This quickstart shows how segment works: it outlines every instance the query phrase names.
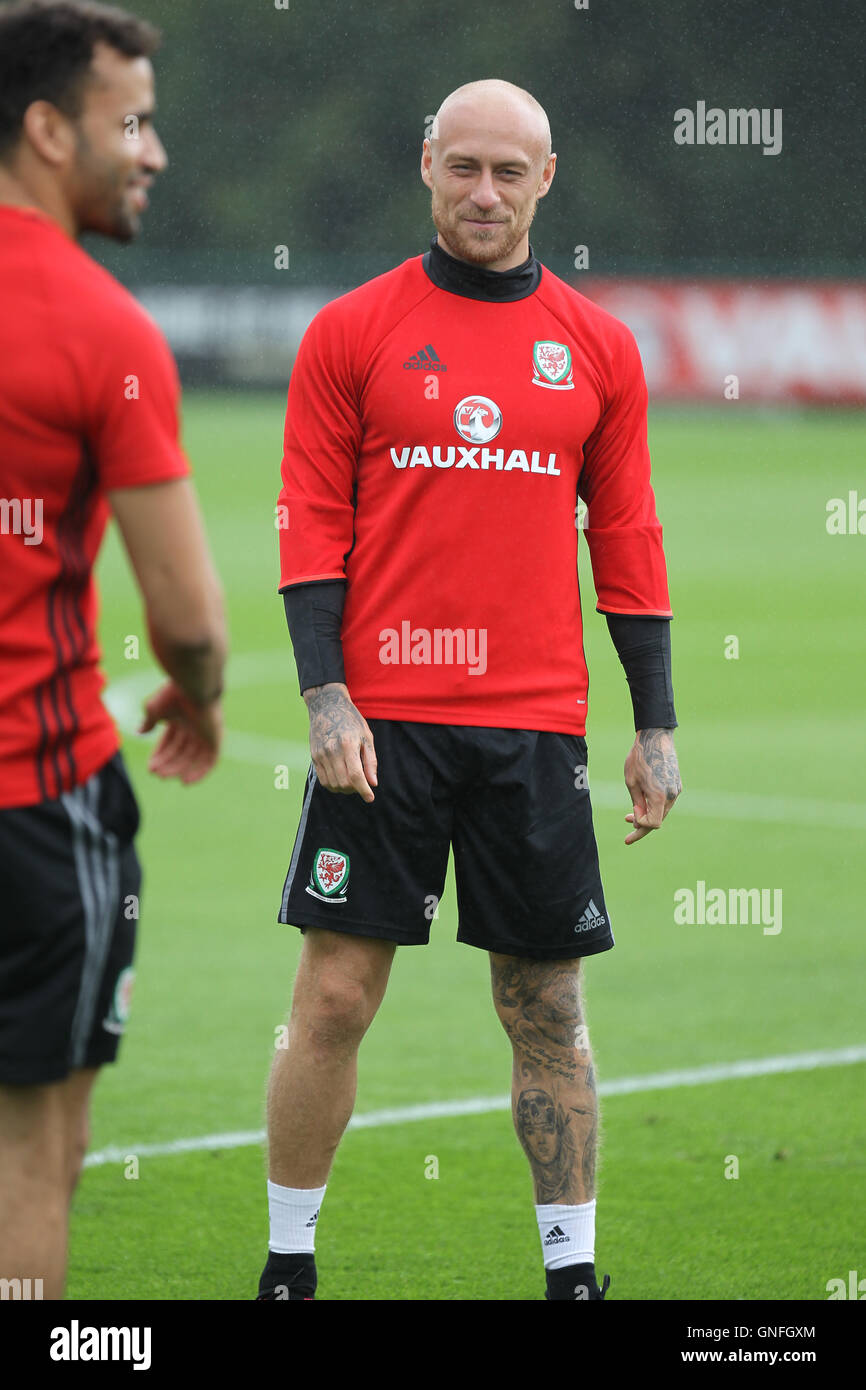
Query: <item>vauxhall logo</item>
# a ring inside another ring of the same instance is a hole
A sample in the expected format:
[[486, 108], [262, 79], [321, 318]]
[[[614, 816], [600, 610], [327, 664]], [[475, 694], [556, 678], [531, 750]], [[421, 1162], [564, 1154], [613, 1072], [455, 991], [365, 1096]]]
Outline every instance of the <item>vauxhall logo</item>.
[[456, 406], [453, 417], [454, 427], [459, 436], [475, 447], [457, 446], [436, 446], [430, 451], [423, 445], [391, 447], [390, 454], [394, 466], [399, 469], [418, 467], [457, 468], [500, 471], [519, 471], [560, 477], [560, 471], [556, 466], [556, 452], [548, 453], [544, 463], [540, 451], [511, 450], [506, 457], [506, 450], [481, 447], [494, 439], [502, 429], [503, 415], [496, 402], [484, 396], [472, 395], [462, 399]]
[[487, 443], [500, 432], [502, 424], [502, 413], [494, 401], [482, 396], [470, 396], [463, 399], [457, 406], [454, 413], [454, 424], [458, 433], [464, 439], [472, 443]]

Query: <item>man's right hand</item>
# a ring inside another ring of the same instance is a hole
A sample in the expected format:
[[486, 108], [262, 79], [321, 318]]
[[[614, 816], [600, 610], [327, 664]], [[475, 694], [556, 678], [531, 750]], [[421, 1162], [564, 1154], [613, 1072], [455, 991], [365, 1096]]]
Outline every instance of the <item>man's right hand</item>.
[[143, 719], [138, 731], [142, 735], [163, 722], [166, 726], [148, 764], [149, 771], [163, 778], [177, 777], [185, 786], [199, 781], [214, 767], [218, 759], [222, 735], [222, 710], [219, 696], [203, 705], [195, 704], [173, 680], [162, 685], [145, 703]]
[[377, 785], [377, 761], [372, 733], [366, 721], [351, 700], [345, 684], [330, 683], [322, 686], [308, 688], [303, 694], [310, 715], [310, 744], [312, 760], [321, 785], [330, 791], [345, 794], [358, 793], [368, 804], [375, 799], [372, 788]]

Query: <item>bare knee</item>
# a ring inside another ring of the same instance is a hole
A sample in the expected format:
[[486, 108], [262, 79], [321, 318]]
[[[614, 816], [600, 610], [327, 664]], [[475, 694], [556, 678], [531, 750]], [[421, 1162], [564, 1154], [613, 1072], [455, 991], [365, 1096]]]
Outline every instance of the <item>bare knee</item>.
[[329, 1052], [357, 1047], [375, 1015], [384, 993], [394, 949], [391, 943], [363, 939], [339, 938], [333, 933], [322, 932], [311, 942], [302, 959], [295, 985], [291, 1019], [291, 1032], [297, 1036], [298, 1031], [320, 1051]]
[[0, 1085], [0, 1130], [4, 1171], [19, 1174], [22, 1181], [48, 1183], [61, 1181], [64, 1167], [64, 1118], [60, 1084], [22, 1086]]
[[363, 983], [336, 975], [323, 975], [293, 1008], [292, 1021], [303, 1028], [307, 1036], [319, 1049], [326, 1050], [339, 1049], [359, 1043], [372, 1018], [371, 1008]]

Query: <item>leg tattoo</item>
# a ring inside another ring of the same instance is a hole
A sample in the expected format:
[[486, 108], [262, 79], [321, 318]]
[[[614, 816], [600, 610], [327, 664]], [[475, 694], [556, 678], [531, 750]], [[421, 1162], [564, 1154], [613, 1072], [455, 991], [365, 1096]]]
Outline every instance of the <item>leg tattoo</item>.
[[490, 954], [494, 1000], [500, 1018], [513, 1046], [514, 1064], [512, 1097], [515, 1130], [527, 1155], [533, 1176], [536, 1203], [582, 1204], [594, 1198], [598, 1108], [588, 1034], [584, 1019], [578, 961], [542, 962]]

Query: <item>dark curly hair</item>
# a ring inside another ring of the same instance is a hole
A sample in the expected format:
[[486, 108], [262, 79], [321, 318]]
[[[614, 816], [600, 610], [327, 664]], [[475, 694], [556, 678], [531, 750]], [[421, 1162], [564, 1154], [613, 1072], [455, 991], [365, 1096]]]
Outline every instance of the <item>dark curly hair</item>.
[[162, 33], [151, 24], [120, 9], [90, 0], [26, 0], [22, 3], [0, 6], [0, 159], [7, 155], [19, 140], [25, 111], [33, 101], [47, 100], [72, 119], [80, 114], [95, 44], [102, 42], [130, 58], [151, 56], [159, 46]]

